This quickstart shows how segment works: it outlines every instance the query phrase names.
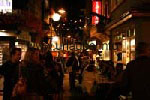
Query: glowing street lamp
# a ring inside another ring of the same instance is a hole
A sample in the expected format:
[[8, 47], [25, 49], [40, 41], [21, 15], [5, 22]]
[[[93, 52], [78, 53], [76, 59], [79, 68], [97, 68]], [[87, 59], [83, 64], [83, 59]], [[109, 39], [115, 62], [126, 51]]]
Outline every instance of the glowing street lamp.
[[57, 14], [59, 13], [54, 13], [52, 17], [54, 21], [59, 21], [61, 16], [62, 15]]

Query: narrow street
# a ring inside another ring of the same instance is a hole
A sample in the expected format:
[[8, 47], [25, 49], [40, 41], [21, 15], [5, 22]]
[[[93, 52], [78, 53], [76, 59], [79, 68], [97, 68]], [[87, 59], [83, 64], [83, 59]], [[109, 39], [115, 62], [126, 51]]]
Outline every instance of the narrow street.
[[63, 100], [90, 100], [92, 99], [87, 99], [86, 96], [84, 96], [81, 92], [78, 87], [78, 83], [76, 81], [77, 85], [76, 83], [76, 89], [72, 91], [69, 90], [69, 74], [67, 74], [69, 73], [65, 74], [64, 79], [64, 87]]
[[64, 74], [64, 79], [63, 88], [64, 92], [63, 95], [63, 99], [65, 100], [71, 96], [71, 94], [69, 90], [69, 74]]
[[[81, 85], [78, 84], [78, 82], [76, 82], [76, 89], [73, 91], [69, 91], [69, 74], [65, 74], [64, 79], [64, 87], [63, 100], [97, 100], [102, 97], [103, 98], [105, 97], [105, 93], [100, 94], [96, 96], [91, 96], [90, 94], [90, 96], [82, 92], [84, 91], [82, 86], [82, 90], [81, 88]], [[104, 83], [112, 85], [111, 84], [114, 82], [108, 81], [108, 79], [107, 79], [101, 75], [98, 74], [100, 73], [96, 73], [95, 79], [96, 77], [96, 83], [100, 85], [101, 86], [103, 86], [99, 84], [103, 83], [102, 84]], [[87, 84], [84, 85], [88, 85], [83, 87], [87, 87], [87, 89], [91, 87], [91, 82], [90, 78], [87, 78], [87, 79], [83, 81]], [[106, 87], [108, 90], [108, 85], [104, 86], [104, 90]], [[87, 76], [90, 77], [90, 74]], [[106, 92], [105, 90], [104, 92]]]

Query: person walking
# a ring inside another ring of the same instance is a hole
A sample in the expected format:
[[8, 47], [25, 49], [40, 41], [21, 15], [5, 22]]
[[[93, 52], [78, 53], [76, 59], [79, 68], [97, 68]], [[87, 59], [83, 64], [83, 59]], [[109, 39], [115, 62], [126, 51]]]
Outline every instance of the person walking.
[[21, 59], [21, 48], [13, 48], [10, 53], [10, 60], [6, 61], [2, 66], [0, 70], [0, 74], [4, 76], [4, 81], [3, 96], [3, 100], [12, 100], [12, 92], [14, 87], [17, 82], [19, 77], [18, 73], [19, 67], [19, 62], [20, 64], [19, 60]]
[[25, 56], [24, 63], [25, 61], [25, 64], [24, 75], [27, 81], [27, 94], [26, 99], [29, 100], [43, 100], [45, 95], [46, 95], [47, 91], [46, 90], [46, 83], [44, 73], [44, 69], [41, 64], [39, 58], [39, 50], [35, 48], [29, 48]]
[[69, 80], [70, 90], [76, 89], [75, 88], [75, 82], [76, 72], [78, 68], [78, 61], [75, 56], [75, 54], [76, 53], [72, 52], [70, 57], [67, 62], [66, 65], [68, 68], [68, 69], [72, 69], [70, 70], [69, 71]]

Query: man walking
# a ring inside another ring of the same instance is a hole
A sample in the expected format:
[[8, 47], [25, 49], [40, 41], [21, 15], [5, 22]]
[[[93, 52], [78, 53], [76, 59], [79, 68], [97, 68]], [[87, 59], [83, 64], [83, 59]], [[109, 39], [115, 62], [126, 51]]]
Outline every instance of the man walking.
[[19, 48], [13, 48], [11, 52], [10, 53], [10, 60], [9, 60], [5, 63], [4, 63], [0, 69], [0, 74], [4, 76], [4, 81], [3, 96], [3, 100], [11, 100], [12, 92], [13, 89], [18, 79], [19, 61], [21, 58], [21, 49]]
[[70, 70], [71, 67], [71, 70], [69, 72], [69, 80], [70, 90], [73, 90], [75, 87], [75, 82], [76, 72], [78, 68], [78, 61], [75, 56], [75, 53], [73, 52], [72, 51], [71, 56], [68, 60], [66, 64], [67, 68], [68, 66]]

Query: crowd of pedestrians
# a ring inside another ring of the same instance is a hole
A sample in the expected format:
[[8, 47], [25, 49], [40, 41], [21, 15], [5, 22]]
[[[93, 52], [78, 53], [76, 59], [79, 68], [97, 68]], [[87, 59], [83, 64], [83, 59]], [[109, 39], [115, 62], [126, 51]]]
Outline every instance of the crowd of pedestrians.
[[[101, 74], [109, 80], [115, 83], [109, 87], [106, 93], [104, 97], [103, 95], [103, 100], [119, 100], [119, 95], [128, 95], [129, 92], [132, 92], [133, 100], [145, 100], [150, 97], [150, 82], [148, 79], [150, 71], [150, 57], [149, 59], [150, 51], [150, 46], [145, 43], [139, 43], [136, 49], [137, 56], [136, 59], [128, 63], [126, 70], [123, 70], [123, 64], [119, 62], [115, 68], [114, 64], [111, 60], [109, 61], [105, 61], [97, 59], [96, 61], [90, 58], [90, 57], [86, 51], [76, 54], [75, 52], [71, 52], [69, 58], [65, 60], [60, 57], [54, 58], [49, 50], [43, 54], [39, 49], [33, 48], [28, 48], [24, 60], [21, 60], [21, 48], [13, 48], [10, 53], [10, 59], [6, 62], [3, 65], [0, 69], [0, 74], [4, 76], [3, 100], [62, 100], [63, 86], [63, 82], [64, 74], [68, 72], [69, 74], [69, 80], [70, 92], [75, 91], [79, 85], [82, 95], [95, 96], [99, 94], [96, 85], [97, 85], [96, 81], [97, 74]], [[19, 94], [13, 95], [14, 88], [18, 82], [21, 76], [25, 80], [26, 88], [26, 92], [22, 95]]]
[[[24, 60], [20, 61], [21, 57], [21, 49], [19, 48], [13, 48], [11, 52], [11, 59], [4, 63], [0, 70], [0, 74], [4, 75], [4, 83], [3, 96], [3, 100], [58, 100], [60, 92], [63, 90], [63, 75], [64, 73], [60, 62], [56, 62], [60, 60], [54, 61], [52, 54], [49, 51], [43, 55], [41, 55], [40, 50], [39, 50], [35, 48], [29, 48], [27, 52], [26, 53]], [[19, 69], [21, 69], [21, 76], [25, 79], [26, 85], [26, 93], [23, 95], [18, 94], [15, 96], [12, 95], [13, 93], [14, 88], [18, 81], [20, 76], [19, 75]]]

